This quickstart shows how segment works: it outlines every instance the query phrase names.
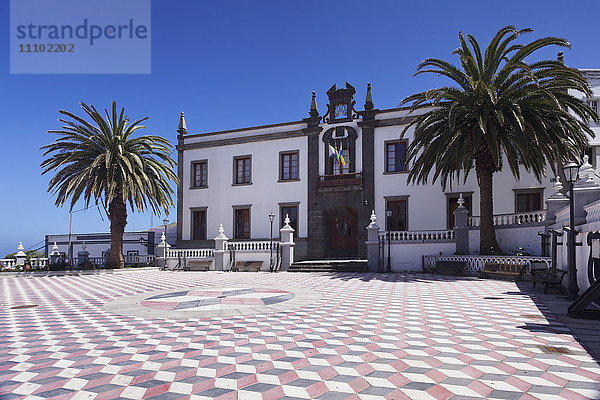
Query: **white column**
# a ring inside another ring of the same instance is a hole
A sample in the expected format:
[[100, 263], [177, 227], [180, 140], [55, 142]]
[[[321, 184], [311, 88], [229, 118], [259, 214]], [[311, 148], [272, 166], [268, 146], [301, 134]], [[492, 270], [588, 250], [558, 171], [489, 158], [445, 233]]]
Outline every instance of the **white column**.
[[370, 218], [370, 224], [366, 227], [367, 231], [367, 239], [366, 243], [367, 247], [367, 264], [370, 272], [377, 272], [379, 269], [379, 249], [378, 244], [380, 227], [376, 223], [376, 216], [373, 209]]
[[293, 249], [295, 245], [293, 239], [293, 232], [295, 231], [289, 224], [290, 220], [288, 215], [286, 213], [286, 217], [284, 221], [284, 226], [280, 230], [280, 242], [282, 258], [281, 263], [280, 270], [285, 271], [289, 270], [290, 267], [294, 260]]
[[166, 268], [168, 262], [164, 261], [166, 260], [166, 253], [171, 246], [166, 242], [166, 237], [164, 233], [164, 231], [161, 236], [161, 241], [159, 245], [157, 247], [157, 255], [158, 259], [157, 261], [157, 265], [161, 267]]
[[219, 235], [214, 238], [215, 243], [214, 256], [214, 262], [215, 270], [220, 271], [224, 270], [225, 261], [226, 245], [229, 238], [224, 235], [224, 229], [221, 223], [218, 231]]
[[22, 242], [20, 242], [20, 243], [17, 249], [18, 249], [18, 251], [15, 256], [16, 260], [16, 265], [18, 265], [20, 266], [25, 264], [26, 259], [26, 255], [23, 250], [24, 250], [24, 248], [22, 244]]

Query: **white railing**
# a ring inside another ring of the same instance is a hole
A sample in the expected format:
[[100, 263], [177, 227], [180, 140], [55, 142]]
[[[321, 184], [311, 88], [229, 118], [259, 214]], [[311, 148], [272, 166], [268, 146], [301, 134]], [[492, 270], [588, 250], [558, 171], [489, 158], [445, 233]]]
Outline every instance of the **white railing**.
[[531, 273], [531, 263], [535, 262], [544, 263], [548, 269], [551, 267], [552, 259], [551, 257], [525, 256], [509, 256], [475, 255], [452, 255], [450, 256], [424, 256], [424, 262], [426, 270], [430, 271], [435, 265], [437, 261], [464, 262], [466, 263], [465, 270], [471, 272], [477, 272], [484, 268], [487, 263], [494, 263], [514, 265], [527, 265], [527, 273]]
[[177, 249], [173, 250], [167, 250], [167, 258], [183, 258], [189, 259], [212, 258], [214, 255], [214, 249]]
[[154, 255], [125, 255], [124, 257], [124, 261], [126, 265], [135, 265], [133, 264], [142, 265], [147, 265], [149, 264], [156, 265], [156, 256]]
[[47, 267], [49, 262], [49, 259], [47, 258], [33, 258], [35, 259], [30, 259], [29, 262], [31, 264], [32, 268], [38, 268]]
[[[496, 226], [519, 225], [538, 224], [546, 220], [546, 210], [541, 210], [539, 211], [535, 211], [519, 213], [494, 215], [493, 220], [493, 225]], [[468, 222], [470, 226], [476, 227], [480, 227], [480, 216], [473, 216], [468, 218]]]
[[[238, 242], [227, 242], [226, 247], [228, 249], [232, 249], [238, 252], [242, 251], [255, 252], [269, 252], [271, 249], [271, 241], [248, 241], [242, 242], [236, 241]], [[273, 241], [273, 248], [275, 251], [278, 241]]]
[[588, 204], [583, 207], [586, 212], [586, 223], [589, 223], [596, 222], [600, 221], [600, 200], [599, 200], [592, 203]]
[[[451, 241], [455, 241], [455, 234], [454, 230], [432, 230], [430, 231], [393, 231], [389, 232], [392, 243], [397, 242], [425, 243], [430, 242]], [[388, 240], [388, 232], [384, 231], [379, 233], [379, 237], [382, 239]]]
[[10, 268], [14, 268], [16, 265], [16, 260], [14, 259], [0, 259], [0, 263], [3, 267]]

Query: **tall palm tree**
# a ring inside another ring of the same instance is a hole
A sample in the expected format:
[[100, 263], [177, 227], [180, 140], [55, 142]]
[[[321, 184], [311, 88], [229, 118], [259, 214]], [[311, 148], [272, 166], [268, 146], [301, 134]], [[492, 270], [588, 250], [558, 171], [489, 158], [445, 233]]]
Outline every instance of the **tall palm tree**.
[[403, 100], [402, 104], [412, 103], [411, 112], [419, 111], [403, 131], [403, 136], [409, 128], [414, 127], [414, 139], [407, 149], [407, 158], [413, 162], [408, 178], [412, 183], [426, 183], [431, 172], [435, 181], [439, 178], [443, 187], [455, 180], [466, 179], [474, 166], [480, 190], [480, 254], [494, 254], [500, 252], [493, 225], [493, 203], [492, 188], [493, 174], [501, 170], [506, 163], [517, 180], [520, 176], [520, 164], [540, 181], [545, 174], [547, 165], [557, 174], [557, 164], [580, 157], [588, 143], [586, 134], [594, 136], [588, 124], [590, 120], [598, 122], [598, 115], [582, 101], [567, 93], [570, 88], [590, 96], [591, 90], [579, 70], [565, 66], [560, 60], [525, 62], [527, 57], [550, 45], [570, 47], [566, 39], [547, 37], [523, 44], [515, 43], [516, 38], [532, 29], [518, 30], [510, 25], [498, 31], [483, 53], [479, 44], [473, 36], [459, 33], [460, 47], [453, 52], [460, 57], [460, 68], [444, 60], [429, 58], [420, 63], [415, 74], [432, 73], [444, 76], [452, 80], [451, 85], [414, 94]]
[[124, 268], [123, 247], [123, 235], [127, 220], [127, 203], [134, 210], [143, 211], [149, 208], [155, 213], [168, 212], [169, 207], [173, 206], [172, 189], [169, 185], [170, 180], [178, 184], [178, 180], [172, 169], [176, 164], [170, 156], [172, 148], [168, 140], [158, 136], [132, 136], [138, 130], [146, 127], [140, 124], [148, 118], [139, 119], [129, 125], [123, 107], [118, 114], [116, 102], [112, 102], [112, 113], [105, 109], [106, 120], [93, 106], [80, 103], [90, 121], [64, 110], [58, 111], [70, 119], [58, 119], [64, 125], [62, 129], [47, 131], [60, 136], [52, 143], [41, 147], [44, 157], [48, 156], [41, 164], [43, 175], [51, 171], [56, 173], [49, 183], [48, 191], [56, 196], [55, 204], [60, 207], [69, 201], [71, 210], [82, 195], [86, 206], [91, 202], [102, 205], [110, 220], [111, 246], [109, 261], [109, 268]]

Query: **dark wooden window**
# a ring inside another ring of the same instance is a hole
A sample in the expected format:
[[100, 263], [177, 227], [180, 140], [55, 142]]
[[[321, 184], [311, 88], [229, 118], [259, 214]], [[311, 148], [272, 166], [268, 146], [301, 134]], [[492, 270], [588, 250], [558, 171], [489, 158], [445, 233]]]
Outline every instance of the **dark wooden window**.
[[289, 152], [287, 153], [281, 153], [280, 168], [280, 180], [297, 180], [299, 177], [299, 152]]
[[386, 203], [386, 210], [392, 210], [392, 215], [388, 218], [386, 214], [386, 230], [391, 231], [401, 231], [408, 230], [407, 217], [407, 200], [388, 200]]
[[193, 210], [192, 213], [192, 240], [206, 240], [206, 210]]
[[192, 187], [207, 187], [207, 164], [206, 160], [201, 162], [197, 162], [193, 163], [193, 170]]
[[284, 220], [288, 214], [290, 221], [290, 226], [296, 231], [295, 235], [299, 234], [298, 233], [298, 206], [294, 205], [282, 205], [280, 208], [280, 228], [284, 226]]
[[235, 171], [234, 174], [234, 184], [247, 184], [251, 183], [251, 156], [246, 156], [244, 157], [236, 157], [234, 160]]
[[[347, 174], [350, 172], [350, 168], [351, 160], [349, 148], [350, 148], [349, 139], [336, 139], [329, 142], [333, 149], [337, 148], [337, 149], [341, 157], [339, 161], [335, 155], [331, 155], [330, 147], [326, 144], [326, 150], [329, 155], [329, 162], [328, 171], [335, 175], [343, 174]], [[344, 162], [342, 164], [342, 157]]]
[[406, 152], [407, 142], [403, 140], [403, 141], [394, 142], [390, 142], [386, 143], [386, 172], [397, 172], [406, 171]]
[[[447, 213], [448, 211], [447, 220], [447, 229], [453, 229], [455, 224], [455, 219], [454, 212], [458, 206], [458, 201], [459, 195], [450, 195], [447, 199]], [[467, 195], [463, 194], [464, 203], [464, 207], [469, 211], [469, 216], [473, 215], [472, 214], [472, 204], [471, 195]]]
[[541, 210], [542, 208], [542, 193], [538, 192], [529, 192], [525, 193], [516, 193], [516, 212], [525, 212]]
[[250, 239], [250, 208], [239, 208], [234, 210], [234, 239]]

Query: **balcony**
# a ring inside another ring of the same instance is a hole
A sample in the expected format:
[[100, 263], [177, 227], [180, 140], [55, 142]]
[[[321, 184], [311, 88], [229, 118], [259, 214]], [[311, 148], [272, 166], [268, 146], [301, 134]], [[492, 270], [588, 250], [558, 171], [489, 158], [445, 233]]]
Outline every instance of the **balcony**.
[[360, 190], [362, 187], [362, 172], [358, 172], [354, 173], [345, 174], [325, 175], [319, 175], [318, 188], [347, 189], [356, 189]]

